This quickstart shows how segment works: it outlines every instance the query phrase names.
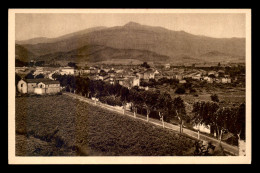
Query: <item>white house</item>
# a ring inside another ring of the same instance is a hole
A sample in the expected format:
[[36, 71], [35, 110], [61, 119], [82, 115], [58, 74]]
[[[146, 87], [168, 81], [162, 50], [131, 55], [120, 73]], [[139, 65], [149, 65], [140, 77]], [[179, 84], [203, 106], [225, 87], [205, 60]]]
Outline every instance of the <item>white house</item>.
[[61, 71], [60, 72], [63, 76], [65, 74], [70, 75], [74, 75], [74, 68], [70, 67], [64, 67], [60, 69]]
[[186, 80], [180, 80], [179, 83], [183, 83], [182, 84], [186, 83]]
[[231, 79], [229, 78], [221, 78], [221, 82], [224, 83], [231, 83]]
[[168, 62], [166, 65], [165, 63], [165, 68], [168, 69], [170, 69], [170, 64]]
[[176, 77], [176, 79], [181, 80], [183, 79], [183, 75], [179, 74], [177, 74]]
[[193, 129], [197, 130], [201, 130], [199, 131], [202, 132], [210, 134], [210, 126], [200, 125], [195, 125], [194, 124]]

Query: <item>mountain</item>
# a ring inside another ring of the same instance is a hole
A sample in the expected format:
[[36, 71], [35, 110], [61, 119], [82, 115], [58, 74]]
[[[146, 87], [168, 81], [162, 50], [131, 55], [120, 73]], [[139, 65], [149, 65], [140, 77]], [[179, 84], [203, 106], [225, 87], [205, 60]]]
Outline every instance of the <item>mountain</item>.
[[47, 43], [51, 42], [52, 38], [40, 37], [36, 37], [38, 38], [33, 38], [28, 40], [20, 41], [17, 40], [16, 43], [21, 45], [24, 44], [34, 44], [43, 43]]
[[[169, 62], [183, 61], [181, 57], [186, 57], [186, 61], [196, 59], [206, 61], [218, 61], [223, 59], [223, 55], [213, 56], [209, 54], [209, 58], [206, 55], [211, 52], [220, 52], [224, 54], [232, 55], [232, 57], [245, 57], [245, 38], [212, 38], [210, 37], [193, 35], [183, 31], [174, 31], [159, 27], [142, 25], [134, 22], [130, 22], [123, 26], [118, 26], [107, 28], [89, 29], [60, 37], [50, 40], [44, 40], [48, 42], [33, 44], [29, 44], [26, 42], [22, 46], [37, 56], [66, 53], [70, 51], [78, 50], [85, 46], [98, 45], [107, 47], [110, 50], [103, 50], [104, 52], [108, 52], [112, 49], [119, 51], [118, 55], [126, 56], [128, 53], [121, 53], [125, 50], [133, 50], [141, 52], [149, 51], [161, 56], [165, 56], [169, 57]], [[100, 56], [103, 56], [102, 52]]]
[[58, 52], [40, 56], [36, 58], [36, 60], [53, 61], [71, 61], [79, 63], [80, 62], [95, 62], [108, 61], [112, 59], [115, 60], [123, 60], [130, 59], [144, 61], [165, 61], [169, 60], [169, 57], [145, 50], [129, 49], [118, 49], [104, 46], [96, 45], [89, 45], [87, 46], [81, 47], [81, 48], [66, 52]]
[[60, 41], [71, 38], [79, 37], [90, 32], [96, 31], [107, 28], [105, 27], [92, 27], [94, 28], [90, 28], [76, 32], [64, 35], [56, 38], [51, 38], [41, 37], [33, 38], [33, 39], [18, 41], [17, 39], [16, 43], [22, 45], [26, 44], [33, 45], [41, 43], [52, 43]]

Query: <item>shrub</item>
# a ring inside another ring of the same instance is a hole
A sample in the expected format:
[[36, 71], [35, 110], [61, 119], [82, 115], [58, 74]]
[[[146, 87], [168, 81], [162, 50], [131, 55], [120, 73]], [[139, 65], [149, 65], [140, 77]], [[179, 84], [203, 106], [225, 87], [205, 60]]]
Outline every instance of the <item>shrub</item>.
[[105, 97], [100, 97], [100, 102], [105, 103], [112, 106], [122, 106], [122, 103], [119, 97], [107, 96], [103, 96]]
[[210, 96], [212, 101], [215, 102], [219, 102], [219, 99], [217, 94], [213, 94]]
[[185, 93], [185, 89], [181, 87], [177, 88], [177, 90], [176, 88], [175, 93], [180, 94], [184, 94]]
[[190, 88], [190, 93], [195, 93], [197, 91], [193, 88]]

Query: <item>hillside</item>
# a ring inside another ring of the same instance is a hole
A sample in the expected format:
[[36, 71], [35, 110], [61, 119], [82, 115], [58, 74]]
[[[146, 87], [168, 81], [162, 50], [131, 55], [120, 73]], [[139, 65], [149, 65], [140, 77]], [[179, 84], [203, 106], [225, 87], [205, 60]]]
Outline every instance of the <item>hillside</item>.
[[193, 155], [192, 149], [196, 140], [185, 135], [180, 134], [142, 121], [97, 107], [90, 104], [75, 100], [65, 95], [57, 96], [35, 97], [19, 97], [15, 100], [16, 108], [15, 124], [16, 132], [16, 155], [19, 156], [174, 156]]
[[42, 43], [51, 43], [60, 41], [66, 39], [75, 37], [79, 37], [90, 32], [96, 31], [107, 28], [105, 27], [92, 27], [94, 28], [90, 28], [76, 32], [64, 35], [60, 37], [54, 38], [39, 37], [27, 40], [23, 40], [19, 41], [17, 39], [16, 43], [19, 44], [23, 45], [26, 44], [33, 44], [31, 45]]
[[[24, 47], [38, 56], [60, 52], [66, 52], [76, 50], [88, 45], [100, 45], [116, 49], [125, 50], [144, 50], [153, 52], [160, 55], [164, 55], [170, 57], [170, 61], [173, 62], [180, 59], [181, 55], [185, 57], [195, 58], [203, 60], [203, 61], [208, 59], [204, 56], [200, 56], [209, 52], [220, 52], [224, 54], [228, 54], [234, 57], [239, 56], [237, 57], [245, 56], [245, 38], [213, 38], [202, 36], [193, 35], [183, 31], [174, 31], [159, 27], [154, 27], [142, 25], [132, 22], [125, 25], [107, 28], [102, 28], [83, 31], [61, 37], [59, 37], [48, 42], [35, 44], [23, 44]], [[218, 61], [223, 59], [223, 56], [215, 56], [214, 61]], [[225, 60], [228, 60], [225, 55]], [[210, 61], [212, 61], [211, 57]]]
[[216, 51], [213, 51], [200, 55], [199, 59], [200, 58], [202, 60], [213, 62], [217, 60], [219, 60], [219, 62], [225, 61], [232, 62], [245, 62], [245, 56], [234, 55], [220, 52]]
[[157, 54], [153, 52], [144, 50], [128, 49], [118, 49], [104, 46], [94, 45], [89, 45], [81, 48], [66, 52], [59, 52], [45, 55], [37, 57], [37, 60], [51, 61], [55, 60], [62, 61], [62, 60], [78, 62], [98, 62], [112, 60], [110, 59], [119, 60], [130, 59], [142, 61], [165, 61], [169, 60], [169, 57], [162, 55]]
[[22, 61], [27, 62], [34, 58], [35, 56], [32, 52], [28, 50], [24, 47], [20, 45], [16, 44], [15, 47], [15, 59], [18, 59]]

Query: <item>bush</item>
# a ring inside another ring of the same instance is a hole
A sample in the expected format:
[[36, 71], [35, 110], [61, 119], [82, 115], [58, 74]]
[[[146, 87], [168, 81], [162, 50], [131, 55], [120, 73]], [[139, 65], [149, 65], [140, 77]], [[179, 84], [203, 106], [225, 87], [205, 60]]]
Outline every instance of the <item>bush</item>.
[[184, 94], [185, 93], [185, 89], [181, 87], [180, 87], [176, 89], [175, 93], [180, 94]]
[[196, 93], [196, 90], [194, 88], [190, 88], [190, 93]]
[[219, 102], [219, 99], [217, 94], [213, 94], [210, 96], [212, 101], [215, 102]]
[[198, 94], [193, 94], [194, 97], [198, 97]]
[[100, 102], [113, 106], [122, 106], [122, 103], [119, 97], [115, 97], [115, 98], [112, 96], [103, 96], [105, 97], [101, 97], [99, 98]]

